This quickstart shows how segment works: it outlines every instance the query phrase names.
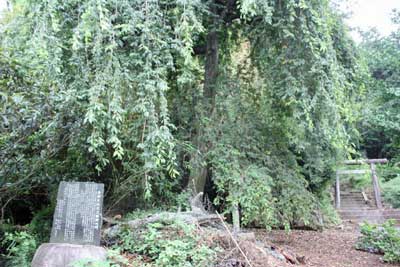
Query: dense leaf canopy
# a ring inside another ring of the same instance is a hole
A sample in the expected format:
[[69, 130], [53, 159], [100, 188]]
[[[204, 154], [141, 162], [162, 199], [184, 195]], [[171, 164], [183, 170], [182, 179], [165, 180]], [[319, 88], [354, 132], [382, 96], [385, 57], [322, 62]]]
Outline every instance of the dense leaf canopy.
[[367, 70], [362, 63], [340, 15], [327, 0], [97, 0], [16, 1], [13, 11], [4, 18], [0, 30], [0, 88], [1, 92], [0, 177], [1, 205], [12, 205], [14, 200], [44, 194], [49, 200], [59, 180], [87, 180], [103, 182], [107, 185], [107, 206], [137, 207], [143, 204], [167, 202], [173, 204], [189, 191], [204, 191], [224, 212], [240, 205], [243, 223], [256, 223], [266, 226], [313, 222], [315, 209], [327, 214], [330, 206], [329, 190], [334, 164], [353, 151], [351, 141], [358, 135], [353, 126], [357, 123]]
[[[364, 140], [363, 145], [369, 157], [383, 157], [394, 158], [399, 157], [400, 141], [399, 137], [400, 131], [400, 63], [399, 59], [400, 53], [399, 45], [400, 39], [400, 29], [387, 37], [383, 37], [373, 31], [364, 34], [364, 40], [361, 45], [362, 50], [370, 71], [371, 77], [368, 81], [368, 107], [364, 109], [363, 120], [361, 127]], [[399, 24], [400, 13], [396, 12], [393, 15], [393, 22]]]

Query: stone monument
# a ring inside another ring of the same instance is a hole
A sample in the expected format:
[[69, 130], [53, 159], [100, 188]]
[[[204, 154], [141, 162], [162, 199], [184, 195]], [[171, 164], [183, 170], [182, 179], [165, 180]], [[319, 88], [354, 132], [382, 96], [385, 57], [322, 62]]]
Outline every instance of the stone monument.
[[60, 182], [57, 198], [57, 203], [54, 215], [50, 243], [42, 244], [36, 252], [32, 263], [32, 267], [72, 267], [72, 263], [82, 259], [103, 260], [106, 258], [106, 252], [104, 248], [100, 247], [100, 234], [102, 223], [102, 208], [104, 189], [104, 185], [90, 182]]

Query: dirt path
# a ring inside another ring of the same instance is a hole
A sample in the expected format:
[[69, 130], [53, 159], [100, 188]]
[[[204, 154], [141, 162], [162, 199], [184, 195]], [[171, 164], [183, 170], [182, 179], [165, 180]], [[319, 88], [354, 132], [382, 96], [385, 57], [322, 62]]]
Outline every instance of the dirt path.
[[278, 245], [278, 246], [285, 247], [297, 254], [306, 257], [306, 264], [301, 266], [318, 267], [392, 267], [400, 265], [395, 265], [385, 264], [380, 260], [381, 256], [372, 254], [354, 249], [358, 234], [359, 233], [357, 227], [353, 225], [348, 225], [341, 229], [336, 229], [326, 230], [322, 232], [308, 231], [293, 231], [288, 235], [283, 231], [273, 231], [269, 234], [264, 231], [256, 231], [257, 239]]

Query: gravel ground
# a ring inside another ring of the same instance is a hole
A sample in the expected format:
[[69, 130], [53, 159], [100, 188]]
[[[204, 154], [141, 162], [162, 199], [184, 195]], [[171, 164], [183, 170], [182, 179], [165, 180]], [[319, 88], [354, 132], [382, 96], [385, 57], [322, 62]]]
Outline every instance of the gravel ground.
[[359, 251], [354, 248], [359, 232], [358, 226], [349, 224], [342, 227], [342, 229], [333, 229], [325, 230], [321, 232], [296, 230], [288, 234], [284, 231], [276, 230], [278, 231], [267, 232], [260, 230], [256, 230], [257, 239], [268, 243], [272, 243], [285, 248], [297, 254], [306, 258], [306, 263], [300, 266], [319, 267], [389, 267], [400, 266], [400, 264], [396, 265], [386, 264], [381, 261], [381, 255], [376, 255], [365, 252]]

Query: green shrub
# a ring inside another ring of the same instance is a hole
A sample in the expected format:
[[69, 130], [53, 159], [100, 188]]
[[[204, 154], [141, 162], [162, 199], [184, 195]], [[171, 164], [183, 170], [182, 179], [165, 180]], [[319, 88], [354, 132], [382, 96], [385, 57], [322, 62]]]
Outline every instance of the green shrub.
[[128, 229], [128, 228], [121, 232], [118, 246], [128, 253], [137, 254], [145, 258], [149, 259], [154, 266], [161, 267], [174, 267], [178, 266], [187, 267], [204, 267], [211, 266], [215, 260], [216, 256], [216, 251], [211, 248], [204, 243], [196, 232], [194, 225], [188, 225], [180, 221], [168, 222], [164, 221], [147, 225], [147, 228], [135, 231]]
[[383, 259], [387, 262], [394, 263], [400, 263], [400, 231], [394, 227], [396, 221], [392, 220], [389, 220], [382, 225], [378, 225], [365, 223], [361, 226], [361, 235], [355, 248], [373, 253], [378, 253], [384, 255]]
[[7, 254], [5, 255], [8, 262], [9, 266], [16, 267], [29, 267], [34, 254], [37, 247], [37, 242], [35, 237], [29, 233], [25, 231], [20, 231], [22, 232], [5, 233], [5, 237], [2, 241], [2, 245], [6, 247]]
[[1, 248], [0, 253], [2, 253], [7, 262], [7, 265], [11, 267], [29, 267], [37, 246], [42, 243], [48, 242], [50, 235], [52, 221], [53, 207], [47, 207], [34, 214], [32, 221], [27, 225], [25, 226], [24, 231], [18, 231], [16, 226], [9, 224], [0, 224], [0, 242]]
[[94, 261], [89, 259], [85, 259], [77, 261], [72, 264], [73, 267], [118, 267], [127, 266], [127, 264], [129, 264], [127, 259], [120, 255], [120, 251], [118, 250], [109, 250], [108, 252], [107, 259], [104, 261]]
[[320, 212], [322, 216], [322, 224], [325, 226], [331, 226], [339, 224], [341, 220], [337, 212], [337, 211], [332, 204], [330, 196], [328, 192], [321, 194], [318, 199], [319, 199], [319, 204], [318, 209]]
[[151, 208], [153, 209], [149, 209], [141, 210], [143, 209], [138, 209], [131, 211], [123, 216], [123, 219], [127, 221], [131, 220], [142, 219], [157, 213], [161, 212], [166, 211], [160, 208]]
[[381, 165], [377, 165], [378, 174], [381, 179], [385, 182], [387, 182], [394, 179], [399, 177], [400, 173], [400, 157], [396, 158], [391, 158], [389, 164]]
[[[368, 172], [362, 175], [356, 174], [358, 175], [353, 175], [348, 178], [349, 180], [349, 182], [352, 188], [360, 190], [370, 187], [372, 187], [371, 173], [366, 169]], [[365, 169], [364, 167], [363, 169]]]
[[393, 206], [393, 208], [400, 208], [400, 175], [397, 176], [397, 177], [386, 182], [382, 184], [382, 186], [383, 196], [385, 201]]
[[34, 234], [36, 238], [39, 243], [44, 243], [48, 242], [51, 234], [51, 230], [52, 224], [53, 219], [54, 207], [50, 206], [45, 208], [44, 208], [36, 213], [34, 214], [33, 218], [29, 224], [28, 227], [30, 233]]

